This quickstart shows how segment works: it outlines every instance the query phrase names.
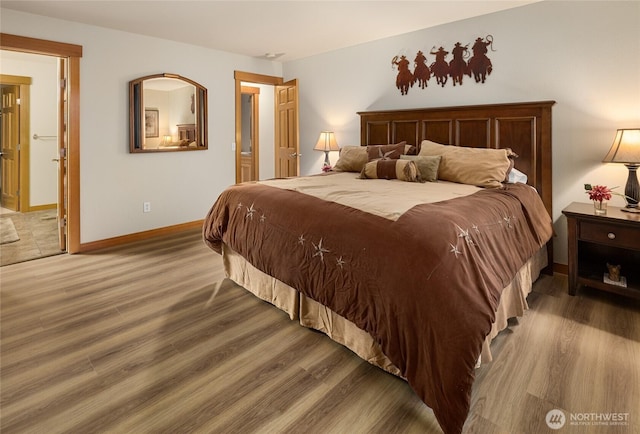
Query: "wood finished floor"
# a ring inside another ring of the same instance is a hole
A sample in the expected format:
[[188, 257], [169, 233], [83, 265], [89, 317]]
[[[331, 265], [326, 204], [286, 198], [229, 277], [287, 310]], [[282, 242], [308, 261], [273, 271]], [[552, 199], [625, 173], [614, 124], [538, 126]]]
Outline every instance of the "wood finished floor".
[[[280, 311], [234, 285], [226, 285], [210, 303], [214, 284], [224, 278], [221, 258], [203, 245], [198, 230], [88, 254], [55, 256], [0, 268], [1, 322], [0, 433], [440, 433], [432, 411], [421, 403], [405, 382], [371, 366], [321, 334], [299, 326]], [[566, 295], [566, 276], [542, 276], [529, 298], [531, 309], [493, 342], [495, 361], [478, 369], [466, 433], [640, 433], [640, 305], [636, 302], [584, 289], [575, 298]], [[567, 425], [555, 432], [547, 427], [544, 416], [552, 409], [562, 409], [568, 417], [572, 413], [628, 413], [627, 426]]]

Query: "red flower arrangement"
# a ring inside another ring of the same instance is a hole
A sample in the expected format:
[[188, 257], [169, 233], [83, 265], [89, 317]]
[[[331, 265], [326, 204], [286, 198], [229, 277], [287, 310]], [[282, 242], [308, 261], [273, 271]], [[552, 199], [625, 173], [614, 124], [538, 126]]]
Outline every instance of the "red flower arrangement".
[[610, 200], [612, 196], [613, 192], [607, 186], [597, 185], [592, 186], [591, 184], [585, 184], [585, 188], [586, 192], [589, 196], [590, 200], [602, 202], [604, 200]]

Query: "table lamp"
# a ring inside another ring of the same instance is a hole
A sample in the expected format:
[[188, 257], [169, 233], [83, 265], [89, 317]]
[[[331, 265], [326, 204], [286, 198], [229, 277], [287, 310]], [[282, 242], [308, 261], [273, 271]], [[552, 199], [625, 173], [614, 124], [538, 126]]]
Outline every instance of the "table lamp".
[[324, 166], [330, 166], [329, 153], [331, 151], [337, 151], [340, 149], [336, 141], [334, 132], [326, 131], [321, 132], [318, 140], [313, 150], [324, 151], [325, 153], [325, 157]]
[[640, 165], [640, 128], [634, 129], [618, 129], [613, 143], [610, 150], [604, 158], [602, 162], [611, 163], [622, 163], [627, 167], [629, 171], [624, 193], [627, 204], [625, 210], [631, 212], [640, 212], [638, 204], [640, 201], [640, 187], [637, 176], [637, 170]]

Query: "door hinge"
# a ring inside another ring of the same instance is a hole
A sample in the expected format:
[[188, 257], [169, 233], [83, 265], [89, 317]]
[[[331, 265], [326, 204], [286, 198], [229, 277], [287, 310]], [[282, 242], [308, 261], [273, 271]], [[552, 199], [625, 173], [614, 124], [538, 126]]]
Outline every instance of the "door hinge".
[[16, 147], [17, 151], [20, 151], [21, 149], [21, 144], [18, 143]]
[[66, 154], [66, 148], [59, 148], [59, 157], [61, 158], [65, 158]]
[[66, 79], [64, 78], [62, 79], [60, 79], [60, 88], [65, 89], [66, 87]]
[[67, 218], [63, 217], [59, 219], [59, 226], [62, 228], [66, 227], [66, 219]]
[[19, 105], [21, 104], [21, 98], [17, 98], [16, 100], [16, 104]]

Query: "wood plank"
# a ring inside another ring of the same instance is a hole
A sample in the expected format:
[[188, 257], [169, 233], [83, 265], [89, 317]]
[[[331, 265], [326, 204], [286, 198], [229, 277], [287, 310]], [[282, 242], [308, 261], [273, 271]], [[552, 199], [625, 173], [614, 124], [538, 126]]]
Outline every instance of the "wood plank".
[[[200, 230], [191, 230], [83, 254], [58, 256], [0, 267], [1, 291], [0, 432], [211, 432], [434, 433], [441, 432], [431, 410], [422, 403], [404, 381], [374, 367], [320, 333], [300, 327], [282, 312], [230, 282], [211, 300], [215, 284], [225, 278], [221, 258], [202, 244]], [[566, 275], [541, 276], [528, 300], [531, 308], [496, 338], [493, 345], [494, 361], [478, 368], [465, 433], [546, 432], [545, 414], [552, 408], [574, 413], [607, 412], [629, 413], [629, 426], [564, 426], [563, 433], [636, 433], [640, 418], [640, 302], [586, 289], [576, 297], [568, 296]]]

